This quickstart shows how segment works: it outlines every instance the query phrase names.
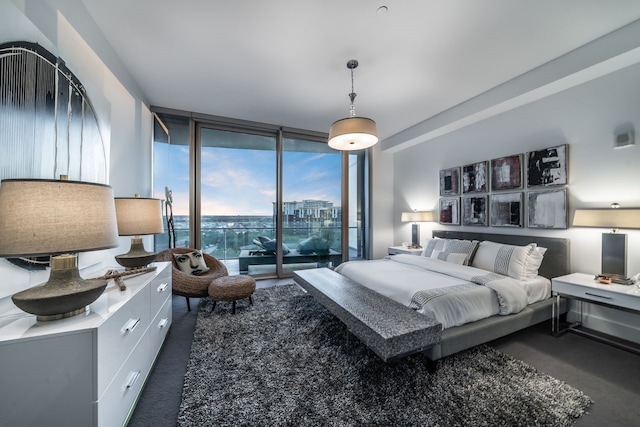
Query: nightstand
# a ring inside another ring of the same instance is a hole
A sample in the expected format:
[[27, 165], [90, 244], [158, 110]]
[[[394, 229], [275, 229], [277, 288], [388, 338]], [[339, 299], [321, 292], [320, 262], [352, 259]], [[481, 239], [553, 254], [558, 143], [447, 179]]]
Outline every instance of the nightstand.
[[423, 250], [423, 248], [406, 248], [402, 246], [390, 246], [392, 247], [388, 247], [388, 255], [405, 254], [417, 255], [421, 255]]
[[[592, 332], [582, 328], [582, 306], [584, 302], [608, 307], [614, 309], [640, 313], [640, 289], [636, 285], [602, 284], [595, 280], [593, 275], [578, 273], [574, 273], [552, 279], [552, 293], [556, 299], [553, 308], [553, 315], [552, 324], [553, 334], [557, 336], [567, 332], [573, 332], [608, 343], [632, 352], [640, 354], [640, 345], [620, 339], [613, 339], [605, 334]], [[561, 296], [579, 302], [579, 310], [580, 320], [561, 330], [559, 318], [559, 306]]]

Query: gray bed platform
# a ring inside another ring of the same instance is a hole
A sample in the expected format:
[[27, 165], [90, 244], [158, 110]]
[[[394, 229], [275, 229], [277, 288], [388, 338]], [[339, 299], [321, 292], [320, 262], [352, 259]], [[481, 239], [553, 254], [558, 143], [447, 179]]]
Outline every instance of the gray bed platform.
[[[442, 333], [440, 342], [423, 352], [430, 360], [434, 361], [480, 344], [485, 343], [547, 320], [552, 317], [553, 297], [549, 299], [530, 305], [518, 313], [504, 316], [495, 316], [460, 326], [445, 329]], [[570, 273], [569, 240], [564, 239], [535, 236], [508, 235], [459, 231], [433, 230], [433, 237], [453, 239], [478, 240], [487, 240], [505, 244], [520, 245], [535, 243], [539, 246], [547, 248], [543, 261], [539, 270], [539, 274], [549, 279]], [[564, 303], [561, 307], [561, 313], [567, 311]]]
[[[294, 280], [343, 321], [349, 329], [385, 361], [420, 351], [428, 358], [430, 371], [435, 369], [437, 360], [480, 344], [485, 343], [552, 318], [553, 298], [530, 305], [518, 313], [504, 316], [495, 316], [460, 326], [449, 328], [441, 332], [431, 325], [417, 324], [414, 311], [404, 306], [396, 307], [396, 303], [383, 296], [378, 296], [388, 302], [365, 305], [361, 304], [363, 300], [376, 300], [369, 294], [374, 292], [331, 271], [303, 272], [294, 272]], [[532, 242], [548, 249], [538, 273], [548, 279], [570, 273], [569, 260], [569, 243], [567, 239], [458, 231], [434, 230], [432, 236], [441, 238], [475, 240], [488, 240], [500, 243], [516, 245], [525, 245]], [[411, 326], [404, 329], [398, 327], [399, 318]], [[566, 308], [563, 303], [560, 312], [565, 313]], [[391, 316], [386, 312], [392, 308], [394, 310]], [[381, 311], [377, 315], [371, 311]], [[419, 334], [425, 335], [418, 339]]]

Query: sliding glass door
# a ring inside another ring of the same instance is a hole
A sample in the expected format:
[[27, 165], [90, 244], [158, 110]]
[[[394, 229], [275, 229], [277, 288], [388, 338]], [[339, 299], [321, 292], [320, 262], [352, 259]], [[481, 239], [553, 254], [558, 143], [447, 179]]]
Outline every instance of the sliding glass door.
[[336, 266], [344, 260], [363, 258], [365, 251], [365, 194], [366, 152], [345, 153], [328, 148], [325, 136], [273, 127], [219, 120], [209, 120], [165, 113], [155, 113], [157, 118], [154, 135], [154, 196], [167, 200], [170, 195], [173, 202], [166, 211], [168, 220], [172, 211], [176, 238], [172, 240], [171, 232], [156, 236], [156, 251], [170, 246], [199, 248], [225, 262], [231, 274], [245, 274], [263, 277], [285, 277], [299, 269]]

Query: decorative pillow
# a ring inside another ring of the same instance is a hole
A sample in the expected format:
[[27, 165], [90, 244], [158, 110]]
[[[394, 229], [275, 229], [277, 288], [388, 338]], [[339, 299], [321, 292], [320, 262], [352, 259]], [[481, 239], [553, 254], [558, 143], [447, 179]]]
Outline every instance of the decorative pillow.
[[455, 253], [464, 254], [466, 255], [464, 260], [463, 265], [469, 265], [473, 257], [478, 246], [478, 241], [463, 240], [455, 239], [445, 239], [444, 247], [443, 248], [443, 252]]
[[538, 270], [543, 258], [546, 248], [539, 248], [533, 243], [523, 246], [518, 246], [502, 244], [488, 241], [483, 241], [479, 245], [471, 266], [504, 275], [520, 280], [523, 280], [537, 276]]
[[182, 271], [188, 274], [200, 275], [209, 271], [209, 268], [206, 264], [201, 250], [194, 250], [193, 252], [181, 254], [174, 254], [178, 267]]
[[453, 253], [434, 250], [430, 258], [444, 261], [460, 265], [464, 265], [464, 262], [466, 258], [466, 254], [462, 253]]
[[297, 250], [299, 254], [310, 254], [316, 252], [328, 252], [330, 249], [330, 243], [325, 239], [314, 235], [304, 240], [298, 245]]
[[425, 241], [421, 255], [425, 257], [431, 257], [434, 250], [442, 251], [445, 243], [445, 239], [437, 238], [432, 238]]
[[[266, 254], [275, 254], [276, 248], [276, 240], [263, 236], [258, 236], [257, 239], [254, 239], [253, 242], [255, 244], [265, 251]], [[290, 253], [290, 249], [284, 244], [282, 246], [284, 256], [289, 253]]]

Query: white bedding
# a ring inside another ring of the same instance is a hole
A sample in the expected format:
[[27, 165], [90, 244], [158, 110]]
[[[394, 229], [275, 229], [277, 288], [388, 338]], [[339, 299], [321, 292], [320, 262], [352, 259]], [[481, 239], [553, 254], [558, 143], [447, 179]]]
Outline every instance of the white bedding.
[[419, 256], [400, 254], [379, 260], [343, 262], [336, 268], [337, 272], [371, 289], [419, 312], [435, 319], [443, 325], [443, 329], [464, 324], [499, 314], [504, 315], [521, 311], [527, 305], [550, 297], [550, 280], [540, 276], [525, 280], [518, 280], [476, 268]]

